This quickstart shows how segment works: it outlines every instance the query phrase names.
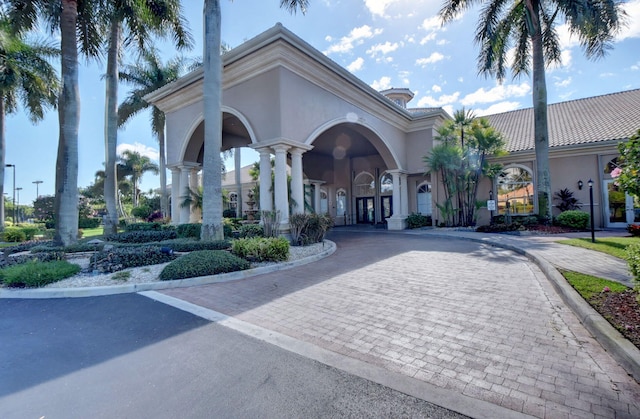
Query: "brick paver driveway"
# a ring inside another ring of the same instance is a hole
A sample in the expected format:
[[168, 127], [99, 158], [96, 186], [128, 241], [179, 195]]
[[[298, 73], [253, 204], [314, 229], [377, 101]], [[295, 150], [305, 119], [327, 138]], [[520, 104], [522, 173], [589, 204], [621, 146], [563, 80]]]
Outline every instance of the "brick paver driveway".
[[591, 337], [557, 295], [542, 273], [526, 259], [509, 251], [463, 240], [448, 240], [382, 232], [360, 233], [335, 232], [329, 237], [339, 245], [335, 254], [323, 260], [304, 266], [235, 282], [164, 291], [170, 295], [369, 363], [466, 395], [538, 417], [640, 417], [640, 388]]

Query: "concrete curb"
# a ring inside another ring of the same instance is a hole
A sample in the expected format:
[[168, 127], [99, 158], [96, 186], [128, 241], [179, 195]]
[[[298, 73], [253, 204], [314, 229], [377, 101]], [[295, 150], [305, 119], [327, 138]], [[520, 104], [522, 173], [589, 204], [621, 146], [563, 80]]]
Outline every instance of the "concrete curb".
[[541, 270], [564, 301], [571, 309], [585, 327], [612, 356], [636, 381], [640, 382], [640, 350], [630, 342], [593, 308], [580, 295], [567, 281], [555, 266], [534, 251], [527, 250], [512, 244], [500, 243], [487, 238], [476, 238], [433, 233], [428, 233], [429, 237], [453, 238], [481, 243], [513, 251], [526, 257], [534, 262]]
[[17, 289], [0, 289], [0, 299], [38, 299], [61, 298], [74, 298], [100, 296], [177, 288], [203, 285], [247, 279], [261, 274], [288, 269], [317, 261], [333, 254], [336, 250], [336, 244], [329, 240], [324, 240], [325, 248], [321, 253], [294, 261], [251, 269], [223, 274], [160, 282], [91, 287], [61, 288]]

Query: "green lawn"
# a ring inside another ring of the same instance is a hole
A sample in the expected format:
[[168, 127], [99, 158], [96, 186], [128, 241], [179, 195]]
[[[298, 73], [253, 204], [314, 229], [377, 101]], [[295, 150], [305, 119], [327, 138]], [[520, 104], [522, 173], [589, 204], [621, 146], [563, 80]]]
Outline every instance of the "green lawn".
[[98, 228], [88, 229], [82, 229], [83, 231], [83, 238], [99, 236], [103, 236], [103, 227], [96, 227]]
[[593, 297], [601, 293], [605, 287], [608, 287], [611, 292], [623, 292], [628, 289], [626, 286], [617, 282], [595, 277], [588, 275], [570, 271], [562, 271], [562, 274], [567, 280], [585, 300], [589, 302]]
[[625, 260], [625, 250], [628, 245], [635, 243], [640, 243], [640, 237], [608, 237], [606, 238], [596, 238], [595, 243], [592, 243], [590, 238], [584, 238], [570, 239], [558, 241], [558, 243], [580, 247], [605, 253]]

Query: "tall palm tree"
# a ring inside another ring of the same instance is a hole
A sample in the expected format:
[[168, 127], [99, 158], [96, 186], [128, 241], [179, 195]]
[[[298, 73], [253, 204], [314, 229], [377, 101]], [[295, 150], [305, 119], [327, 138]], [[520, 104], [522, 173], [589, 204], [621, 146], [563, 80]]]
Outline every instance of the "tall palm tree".
[[[539, 0], [513, 1], [497, 0], [446, 0], [440, 12], [443, 23], [449, 22], [464, 11], [478, 4], [483, 4], [474, 40], [480, 45], [478, 67], [481, 74], [494, 76], [501, 82], [505, 79], [507, 65], [515, 77], [532, 72], [535, 146], [537, 173], [537, 195], [539, 216], [548, 219], [551, 215], [551, 189], [548, 150], [549, 146], [547, 112], [547, 95], [545, 65], [561, 61], [561, 53], [555, 25], [566, 22], [572, 35], [577, 35], [588, 58], [601, 58], [611, 46], [614, 36], [621, 28], [625, 14], [620, 3], [615, 0], [580, 2], [561, 0], [545, 1]], [[513, 63], [507, 63], [507, 56], [511, 48], [515, 48]]]
[[[45, 108], [49, 107], [54, 108], [57, 102], [57, 95], [60, 83], [54, 68], [46, 59], [59, 55], [59, 50], [51, 45], [42, 43], [31, 43], [26, 41], [21, 34], [13, 34], [6, 18], [0, 18], [0, 197], [4, 196], [5, 153], [6, 148], [5, 125], [5, 115], [16, 112], [20, 101], [27, 112], [31, 121], [35, 123], [43, 119]], [[4, 199], [0, 199], [0, 231], [4, 230]]]
[[[221, 38], [221, 17], [220, 0], [204, 0], [204, 32], [203, 70], [204, 74], [203, 87], [205, 143], [203, 161], [203, 219], [201, 233], [201, 240], [220, 240], [224, 238], [222, 219], [222, 178], [220, 169], [222, 162], [220, 155], [222, 144], [221, 99], [222, 85]], [[294, 14], [299, 9], [305, 14], [308, 4], [308, 0], [281, 0], [280, 7], [284, 7]]]
[[62, 88], [58, 98], [59, 132], [55, 188], [56, 192], [54, 209], [56, 216], [54, 241], [59, 244], [68, 245], [76, 242], [78, 233], [78, 132], [80, 107], [78, 81], [78, 50], [87, 57], [98, 57], [103, 33], [100, 27], [101, 22], [96, 15], [100, 8], [101, 0], [3, 0], [12, 26], [17, 31], [34, 29], [41, 18], [46, 23], [52, 34], [59, 31], [61, 50], [61, 70]]
[[[116, 208], [116, 168], [117, 130], [119, 125], [117, 92], [118, 88], [119, 71], [118, 66], [123, 47], [135, 45], [144, 56], [148, 51], [151, 35], [165, 36], [170, 31], [178, 48], [191, 48], [193, 42], [181, 12], [180, 0], [104, 0], [103, 15], [109, 30], [107, 50], [107, 64], [105, 102], [106, 113], [105, 124], [105, 160], [106, 164], [105, 199], [107, 214], [105, 225], [105, 234], [116, 233], [118, 219]], [[166, 183], [163, 164], [160, 181]], [[163, 158], [161, 153], [161, 164]]]
[[165, 115], [161, 110], [145, 101], [144, 96], [177, 79], [184, 68], [184, 58], [176, 58], [163, 65], [156, 50], [149, 50], [144, 52], [136, 64], [125, 66], [119, 75], [120, 79], [133, 85], [134, 89], [130, 91], [127, 97], [118, 109], [118, 125], [122, 126], [134, 116], [143, 110], [152, 107], [151, 122], [152, 131], [159, 141], [159, 159], [161, 202], [161, 211], [164, 217], [169, 215], [166, 183], [165, 138]]
[[133, 188], [132, 196], [133, 206], [138, 207], [138, 184], [144, 173], [149, 172], [156, 174], [158, 174], [159, 169], [157, 165], [150, 160], [148, 156], [144, 156], [137, 152], [129, 150], [125, 150], [120, 158], [120, 161], [124, 172], [130, 176]]

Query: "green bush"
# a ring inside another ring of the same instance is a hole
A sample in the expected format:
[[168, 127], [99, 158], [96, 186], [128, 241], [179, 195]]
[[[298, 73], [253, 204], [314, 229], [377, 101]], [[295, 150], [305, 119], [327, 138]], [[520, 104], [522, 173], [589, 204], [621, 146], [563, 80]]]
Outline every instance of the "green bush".
[[235, 209], [225, 209], [223, 212], [223, 217], [226, 218], [236, 218], [237, 214]]
[[243, 238], [264, 237], [264, 231], [262, 226], [258, 224], [242, 224], [239, 229], [239, 237]]
[[158, 231], [154, 230], [134, 230], [136, 231], [131, 231], [109, 235], [106, 235], [102, 238], [106, 241], [125, 243], [146, 243], [166, 240], [178, 238], [175, 230], [162, 230]]
[[23, 242], [27, 240], [25, 232], [21, 229], [17, 227], [7, 227], [4, 232], [4, 242]]
[[24, 224], [19, 226], [20, 229], [25, 233], [26, 239], [27, 240], [33, 240], [35, 236], [36, 235], [40, 233], [41, 231], [38, 225], [28, 224]]
[[100, 218], [88, 217], [80, 217], [79, 220], [78, 227], [81, 229], [91, 229], [96, 228], [100, 226], [101, 220]]
[[169, 262], [177, 258], [172, 252], [168, 252], [157, 246], [138, 246], [134, 247], [115, 247], [108, 250], [103, 250], [96, 255], [97, 265], [97, 269], [102, 272], [114, 272], [133, 267], [146, 266]]
[[565, 227], [582, 230], [586, 230], [589, 223], [590, 218], [588, 213], [577, 210], [570, 210], [562, 212], [556, 218], [558, 225]]
[[270, 238], [254, 237], [234, 240], [232, 243], [232, 253], [244, 259], [257, 262], [272, 261], [286, 261], [289, 257], [289, 244], [288, 240], [282, 237], [274, 238]]
[[145, 205], [141, 205], [132, 209], [131, 214], [135, 217], [141, 219], [146, 219], [152, 214], [153, 210], [149, 206]]
[[315, 213], [305, 214], [294, 214], [290, 216], [289, 223], [292, 239], [292, 243], [295, 245], [306, 245], [321, 242], [324, 238], [327, 232], [333, 225], [333, 219], [327, 214], [319, 214]]
[[74, 275], [80, 271], [81, 267], [63, 260], [45, 262], [33, 261], [27, 263], [13, 266], [0, 270], [0, 280], [6, 285], [10, 287], [39, 287], [56, 282]]
[[19, 244], [4, 248], [2, 250], [5, 256], [29, 250], [31, 250], [36, 247], [43, 244], [47, 244], [47, 243], [51, 244], [51, 242], [35, 241], [26, 241], [28, 242], [23, 242]]
[[163, 224], [155, 222], [141, 222], [135, 223], [127, 224], [125, 228], [125, 232], [136, 231], [158, 231], [163, 230]]
[[201, 223], [188, 223], [186, 224], [181, 224], [176, 227], [177, 238], [192, 238], [199, 239], [201, 235]]
[[225, 250], [231, 248], [231, 244], [228, 240], [210, 241], [198, 241], [190, 239], [175, 239], [157, 243], [157, 245], [169, 248], [177, 252], [188, 252], [202, 250]]
[[629, 267], [630, 272], [632, 275], [636, 283], [640, 283], [640, 243], [635, 243], [630, 245], [626, 249], [626, 257]]
[[424, 227], [432, 225], [432, 220], [431, 216], [426, 216], [421, 214], [411, 213], [407, 218], [408, 229], [412, 229]]
[[247, 261], [222, 250], [200, 250], [187, 254], [168, 264], [163, 270], [160, 275], [160, 280], [171, 280], [196, 277], [231, 272], [248, 269], [251, 265]]

